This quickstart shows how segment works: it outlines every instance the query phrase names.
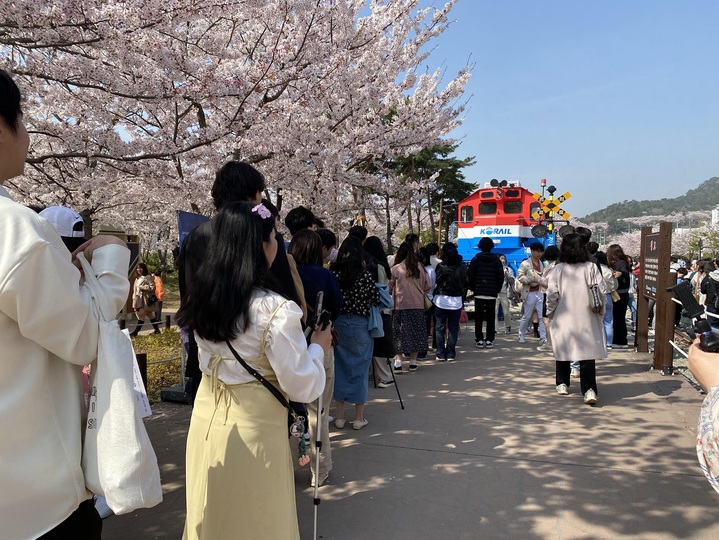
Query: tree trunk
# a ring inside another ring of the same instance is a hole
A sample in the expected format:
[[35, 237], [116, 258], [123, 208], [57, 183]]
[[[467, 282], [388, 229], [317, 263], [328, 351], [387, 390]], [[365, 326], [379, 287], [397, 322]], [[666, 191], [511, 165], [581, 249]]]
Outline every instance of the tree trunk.
[[416, 231], [417, 235], [421, 235], [421, 212], [422, 208], [421, 201], [420, 199], [417, 203], [416, 212], [417, 232]]
[[161, 268], [166, 268], [167, 266], [167, 251], [166, 249], [162, 250], [158, 249], [157, 252], [158, 258]]
[[93, 224], [92, 214], [91, 210], [86, 209], [79, 212], [83, 220], [84, 224], [84, 233], [85, 231], [84, 239], [87, 240], [91, 239], [93, 236], [93, 229], [92, 222]]
[[429, 216], [430, 224], [430, 228], [432, 236], [432, 240], [437, 243], [437, 236], [435, 224], [434, 216], [432, 208], [433, 208], [432, 202], [431, 191], [429, 187], [427, 187], [427, 196]]
[[[282, 195], [282, 189], [281, 187], [276, 189], [276, 203], [275, 205], [279, 213], [282, 209], [283, 196]], [[268, 201], [269, 199], [269, 192], [266, 192], [268, 197]]]
[[353, 187], [352, 192], [354, 204], [357, 209], [356, 213], [352, 219], [352, 225], [359, 225], [366, 226], [366, 215], [364, 206], [363, 202], [359, 188]]
[[393, 253], [392, 238], [391, 213], [390, 208], [390, 198], [389, 193], [384, 193], [385, 203], [385, 210], [386, 232], [386, 237], [387, 253]]
[[407, 206], [407, 215], [408, 221], [409, 233], [413, 233], [414, 231], [414, 226], [412, 218], [412, 205], [411, 201], [410, 201]]
[[[441, 231], [443, 223], [443, 198], [440, 198], [439, 205], [439, 212], [438, 214], [439, 218], [439, 222], [437, 228], [437, 238], [434, 240], [439, 244], [441, 244], [442, 236]], [[433, 230], [434, 232], [434, 227]]]

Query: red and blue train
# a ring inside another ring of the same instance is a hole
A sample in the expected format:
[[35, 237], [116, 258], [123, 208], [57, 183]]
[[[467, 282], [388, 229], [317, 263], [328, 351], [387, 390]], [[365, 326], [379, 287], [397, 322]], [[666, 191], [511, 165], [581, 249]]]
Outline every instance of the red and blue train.
[[539, 240], [545, 247], [556, 243], [556, 235], [547, 229], [545, 216], [542, 212], [542, 204], [531, 191], [525, 188], [517, 181], [502, 181], [492, 180], [458, 203], [458, 219], [453, 228], [454, 241], [458, 246], [458, 250], [467, 264], [478, 252], [477, 244], [482, 237], [490, 237], [495, 243], [494, 253], [505, 255], [509, 264], [516, 270], [521, 261], [528, 257], [531, 244]]

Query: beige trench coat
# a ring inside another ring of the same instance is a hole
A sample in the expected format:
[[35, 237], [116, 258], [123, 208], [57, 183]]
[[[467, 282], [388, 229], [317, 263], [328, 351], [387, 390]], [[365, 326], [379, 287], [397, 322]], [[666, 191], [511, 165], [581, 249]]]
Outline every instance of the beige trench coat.
[[598, 284], [601, 292], [606, 295], [608, 290], [599, 270], [593, 262], [573, 264], [561, 263], [554, 268], [549, 277], [547, 292], [547, 310], [555, 361], [573, 361], [607, 358], [605, 333], [603, 323], [603, 313], [593, 313], [589, 306], [589, 284], [594, 283]]
[[132, 306], [135, 311], [143, 310], [149, 313], [154, 313], [157, 304], [148, 305], [147, 300], [155, 292], [155, 286], [153, 277], [150, 275], [148, 276], [141, 276], [137, 277], [133, 284], [133, 297]]

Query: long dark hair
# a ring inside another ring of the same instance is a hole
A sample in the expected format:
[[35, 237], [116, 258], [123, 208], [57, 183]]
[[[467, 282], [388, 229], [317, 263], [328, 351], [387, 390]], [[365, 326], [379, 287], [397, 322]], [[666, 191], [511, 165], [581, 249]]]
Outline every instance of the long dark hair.
[[419, 278], [419, 264], [412, 245], [407, 242], [403, 242], [399, 247], [395, 259], [395, 265], [403, 263], [407, 270], [407, 276], [411, 278]]
[[614, 268], [617, 261], [623, 261], [629, 264], [629, 261], [622, 248], [619, 244], [613, 244], [608, 247], [607, 252], [607, 257], [610, 267]]
[[142, 274], [140, 275], [145, 276], [146, 276], [150, 274], [149, 270], [145, 263], [139, 263], [137, 266], [137, 268], [141, 269]]
[[265, 287], [268, 280], [269, 266], [263, 247], [263, 242], [268, 242], [275, 231], [275, 218], [264, 206], [254, 211], [255, 205], [249, 202], [231, 202], [225, 204], [220, 210], [213, 225], [213, 231], [205, 259], [197, 272], [191, 293], [184, 298], [177, 315], [178, 324], [196, 332], [201, 338], [217, 342], [232, 339], [247, 329], [250, 321], [250, 301], [254, 289]]
[[337, 275], [341, 290], [347, 291], [352, 289], [357, 278], [365, 270], [364, 252], [361, 241], [357, 238], [349, 235], [342, 243], [339, 249], [337, 259], [329, 268]]
[[381, 239], [375, 236], [370, 236], [365, 241], [363, 247], [366, 252], [376, 260], [378, 264], [384, 268], [387, 277], [391, 276], [390, 268], [387, 259], [387, 255], [384, 249]]

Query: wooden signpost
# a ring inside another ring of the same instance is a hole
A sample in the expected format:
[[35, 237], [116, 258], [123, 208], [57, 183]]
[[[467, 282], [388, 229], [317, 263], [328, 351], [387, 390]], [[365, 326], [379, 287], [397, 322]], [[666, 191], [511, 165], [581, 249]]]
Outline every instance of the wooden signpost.
[[670, 272], [671, 255], [672, 223], [661, 221], [658, 233], [653, 233], [651, 227], [641, 227], [641, 268], [637, 290], [637, 304], [636, 345], [638, 352], [648, 352], [648, 324], [649, 300], [655, 300], [655, 315], [654, 319], [655, 331], [653, 368], [661, 371], [665, 375], [671, 375], [673, 367], [673, 348], [669, 342], [674, 337], [674, 326], [675, 304], [672, 299], [674, 294], [666, 289], [676, 284]]

